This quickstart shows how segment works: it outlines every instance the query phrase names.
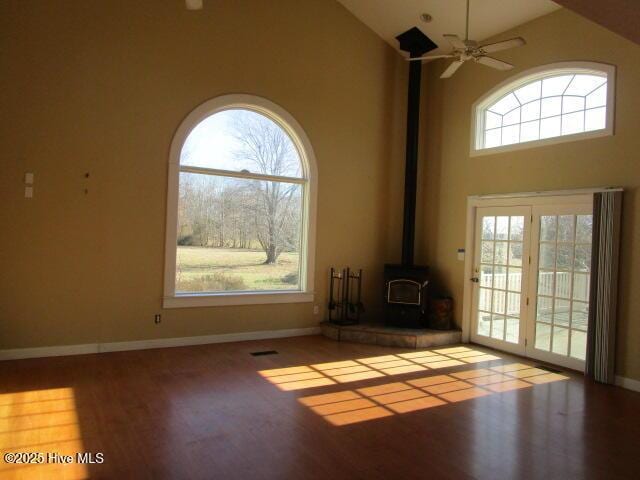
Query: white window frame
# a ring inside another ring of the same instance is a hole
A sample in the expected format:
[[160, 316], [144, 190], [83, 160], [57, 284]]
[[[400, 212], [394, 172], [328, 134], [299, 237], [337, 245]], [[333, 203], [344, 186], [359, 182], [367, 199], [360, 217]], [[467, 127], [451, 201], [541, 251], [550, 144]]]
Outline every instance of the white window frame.
[[[471, 126], [470, 157], [488, 155], [574, 141], [613, 135], [614, 131], [615, 89], [615, 65], [592, 62], [573, 61], [549, 64], [536, 67], [522, 72], [505, 80], [485, 94], [473, 104], [471, 114], [472, 122]], [[606, 75], [607, 81], [606, 126], [602, 129], [530, 141], [513, 144], [486, 148], [482, 147], [484, 139], [485, 110], [503, 96], [531, 82], [549, 77], [565, 74], [589, 74]]]
[[[278, 105], [264, 98], [246, 94], [229, 94], [210, 99], [193, 110], [180, 124], [173, 138], [169, 153], [164, 287], [163, 308], [195, 307], [314, 302], [315, 233], [317, 192], [317, 170], [314, 152], [308, 137], [302, 127], [288, 112]], [[281, 181], [303, 185], [303, 199], [302, 212], [300, 266], [300, 289], [295, 291], [268, 291], [184, 293], [177, 293], [175, 288], [176, 266], [179, 186], [180, 171], [210, 174], [240, 178]], [[295, 146], [302, 164], [303, 174], [301, 178], [280, 177], [197, 167], [180, 166], [180, 156], [182, 148], [190, 132], [204, 119], [219, 112], [230, 109], [247, 109], [263, 115], [275, 122], [289, 135]]]

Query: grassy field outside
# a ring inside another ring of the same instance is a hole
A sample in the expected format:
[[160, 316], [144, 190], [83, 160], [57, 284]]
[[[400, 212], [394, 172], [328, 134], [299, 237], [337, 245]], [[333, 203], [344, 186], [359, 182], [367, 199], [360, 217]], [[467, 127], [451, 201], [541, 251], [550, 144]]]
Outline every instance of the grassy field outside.
[[299, 257], [298, 253], [284, 252], [279, 256], [276, 264], [265, 265], [266, 253], [261, 250], [183, 246], [177, 246], [176, 291], [181, 292], [194, 292], [248, 290], [295, 290], [299, 289], [298, 280]]

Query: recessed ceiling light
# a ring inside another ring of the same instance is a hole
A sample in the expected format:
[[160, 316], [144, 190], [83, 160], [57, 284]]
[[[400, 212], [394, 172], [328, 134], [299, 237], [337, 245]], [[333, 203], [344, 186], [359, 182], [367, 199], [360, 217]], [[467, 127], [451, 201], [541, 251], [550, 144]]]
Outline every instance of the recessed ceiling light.
[[190, 10], [201, 10], [203, 7], [203, 0], [185, 0], [185, 4], [187, 9]]
[[420, 15], [421, 20], [427, 23], [431, 22], [433, 19], [433, 18], [430, 14], [426, 13], [424, 13]]

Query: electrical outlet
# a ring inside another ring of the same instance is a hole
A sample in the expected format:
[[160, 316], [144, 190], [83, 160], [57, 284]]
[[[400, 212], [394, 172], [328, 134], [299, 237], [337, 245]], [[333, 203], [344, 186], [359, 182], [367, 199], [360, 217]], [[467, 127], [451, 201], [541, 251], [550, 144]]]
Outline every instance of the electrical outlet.
[[154, 323], [156, 324], [160, 324], [161, 322], [161, 314], [156, 314], [154, 317]]
[[314, 305], [313, 309], [313, 313], [314, 315], [318, 315], [320, 311], [319, 305]]

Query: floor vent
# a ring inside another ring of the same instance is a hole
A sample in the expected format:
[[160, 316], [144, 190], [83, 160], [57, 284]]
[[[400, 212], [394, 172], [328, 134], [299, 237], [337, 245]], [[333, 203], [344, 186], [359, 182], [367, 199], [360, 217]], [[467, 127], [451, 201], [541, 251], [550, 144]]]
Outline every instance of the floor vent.
[[552, 373], [562, 373], [562, 370], [555, 369], [551, 367], [544, 365], [536, 365], [533, 367], [543, 370], [548, 371]]
[[258, 356], [271, 355], [278, 354], [278, 352], [274, 350], [270, 350], [266, 351], [263, 351], [251, 352], [251, 355], [254, 356]]

